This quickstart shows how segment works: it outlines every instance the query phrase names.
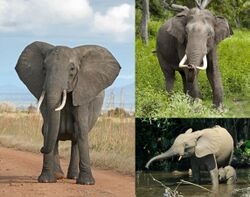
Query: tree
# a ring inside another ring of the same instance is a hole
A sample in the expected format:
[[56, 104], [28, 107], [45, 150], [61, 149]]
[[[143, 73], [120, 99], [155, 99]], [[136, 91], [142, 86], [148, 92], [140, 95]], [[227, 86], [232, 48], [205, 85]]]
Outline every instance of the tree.
[[142, 12], [141, 25], [141, 37], [144, 44], [148, 44], [148, 28], [149, 16], [150, 18], [149, 13], [150, 15], [149, 10], [149, 0], [143, 0]]

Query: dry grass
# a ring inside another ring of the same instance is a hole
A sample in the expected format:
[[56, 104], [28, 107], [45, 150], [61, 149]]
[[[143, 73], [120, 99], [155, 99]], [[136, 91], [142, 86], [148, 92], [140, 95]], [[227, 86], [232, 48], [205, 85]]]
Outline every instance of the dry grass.
[[[135, 132], [134, 123], [134, 118], [114, 118], [103, 116], [98, 120], [96, 125], [91, 132], [89, 136], [91, 151], [91, 155], [92, 165], [104, 169], [112, 169], [121, 172], [121, 173], [133, 175], [134, 173], [134, 168], [135, 164], [134, 159], [135, 142], [134, 137]], [[24, 113], [6, 113], [0, 114], [0, 144], [4, 146], [34, 152], [39, 152], [43, 141], [41, 131], [42, 119], [40, 115], [36, 113], [32, 114]], [[70, 142], [60, 142], [60, 155], [64, 158], [69, 160], [70, 150]]]

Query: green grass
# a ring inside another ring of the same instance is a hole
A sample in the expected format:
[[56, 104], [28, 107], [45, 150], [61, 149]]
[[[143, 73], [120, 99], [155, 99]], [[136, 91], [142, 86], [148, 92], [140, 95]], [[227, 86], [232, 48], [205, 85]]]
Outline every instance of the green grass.
[[[173, 95], [168, 95], [165, 91], [165, 81], [156, 56], [152, 52], [155, 48], [155, 36], [151, 36], [147, 47], [143, 45], [140, 39], [136, 39], [136, 112], [136, 116], [139, 117], [217, 117], [246, 117], [250, 115], [250, 35], [250, 31], [246, 31], [235, 30], [233, 36], [220, 43], [218, 51], [219, 57], [219, 68], [221, 72], [225, 96], [224, 97], [224, 101], [226, 112], [221, 113], [212, 107], [212, 91], [205, 73], [201, 71], [198, 78], [199, 86], [203, 97], [202, 101], [197, 101], [193, 102], [190, 98], [182, 93], [182, 81], [180, 76], [177, 72], [174, 91]], [[160, 24], [150, 22], [152, 27], [157, 26]]]

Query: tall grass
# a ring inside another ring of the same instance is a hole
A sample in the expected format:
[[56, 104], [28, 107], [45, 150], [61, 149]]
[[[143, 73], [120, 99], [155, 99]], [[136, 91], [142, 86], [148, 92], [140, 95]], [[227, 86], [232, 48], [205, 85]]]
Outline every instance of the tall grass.
[[[248, 52], [250, 51], [250, 31], [245, 31], [235, 30], [233, 36], [220, 43], [218, 51], [219, 59], [219, 68], [221, 72], [225, 95], [225, 106], [228, 112], [221, 113], [212, 107], [212, 91], [205, 72], [200, 71], [198, 79], [199, 86], [203, 97], [202, 101], [194, 102], [187, 96], [182, 93], [182, 89], [183, 89], [181, 76], [177, 73], [175, 83], [174, 92], [172, 95], [168, 95], [165, 91], [165, 81], [156, 56], [152, 52], [155, 48], [155, 35], [151, 35], [148, 46], [143, 45], [140, 39], [136, 39], [136, 116], [139, 117], [242, 117], [249, 116], [250, 112], [250, 57]], [[152, 27], [158, 27], [160, 23], [156, 22], [151, 22]]]
[[[121, 173], [133, 175], [134, 173], [134, 157], [135, 159], [134, 151], [135, 147], [134, 140], [134, 118], [115, 118], [104, 116], [100, 116], [95, 126], [89, 135], [90, 152], [92, 165], [104, 169], [112, 169], [121, 172]], [[40, 114], [36, 113], [29, 114], [27, 113], [4, 113], [0, 115], [0, 144], [7, 147], [10, 147], [33, 152], [39, 152], [40, 148], [42, 147], [43, 141], [41, 130], [42, 120]], [[70, 141], [65, 142], [60, 142], [60, 155], [64, 158], [68, 160], [70, 156]]]

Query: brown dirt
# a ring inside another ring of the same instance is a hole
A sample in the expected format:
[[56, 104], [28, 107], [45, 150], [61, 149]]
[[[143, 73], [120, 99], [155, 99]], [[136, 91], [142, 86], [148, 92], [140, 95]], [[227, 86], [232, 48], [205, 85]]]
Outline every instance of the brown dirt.
[[[37, 154], [26, 152], [0, 147], [0, 197], [31, 197], [29, 196], [37, 197], [85, 197], [135, 197], [135, 182], [133, 177], [122, 175], [112, 171], [93, 169], [93, 174], [96, 180], [96, 184], [93, 186], [76, 185], [74, 180], [63, 179], [56, 182], [58, 183], [37, 183], [37, 176], [41, 173], [42, 163], [42, 154]], [[65, 174], [68, 165], [67, 162], [62, 160], [61, 163]]]

